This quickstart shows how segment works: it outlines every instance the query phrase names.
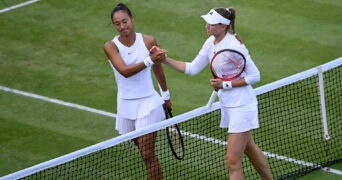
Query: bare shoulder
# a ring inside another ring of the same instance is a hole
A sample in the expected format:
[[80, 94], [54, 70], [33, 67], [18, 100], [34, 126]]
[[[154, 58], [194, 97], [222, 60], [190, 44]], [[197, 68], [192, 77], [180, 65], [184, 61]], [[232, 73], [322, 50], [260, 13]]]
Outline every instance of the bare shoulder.
[[148, 49], [150, 49], [153, 47], [151, 46], [155, 46], [157, 45], [156, 40], [153, 36], [145, 34], [142, 34], [143, 39], [145, 44]]
[[107, 41], [104, 45], [103, 47], [105, 51], [110, 50], [116, 49], [117, 51], [117, 46], [111, 41]]
[[105, 42], [105, 43], [103, 47], [104, 47], [104, 49], [111, 47], [113, 47], [115, 45], [112, 41], [109, 41]]
[[145, 42], [155, 42], [155, 38], [151, 35], [146, 34], [142, 34], [143, 38]]
[[116, 56], [119, 52], [118, 47], [116, 46], [114, 42], [110, 41], [109, 41], [105, 43], [103, 47], [104, 49], [104, 51], [106, 55], [108, 58], [109, 59], [113, 59], [113, 56]]

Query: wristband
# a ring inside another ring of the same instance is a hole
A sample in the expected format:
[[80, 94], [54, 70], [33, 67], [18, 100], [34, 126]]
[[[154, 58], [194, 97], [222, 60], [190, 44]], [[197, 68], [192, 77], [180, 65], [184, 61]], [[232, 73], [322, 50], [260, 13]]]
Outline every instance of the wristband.
[[165, 100], [170, 100], [170, 94], [169, 90], [165, 91], [161, 91], [161, 95], [164, 101]]
[[149, 55], [148, 57], [143, 60], [144, 63], [146, 67], [152, 66], [154, 64], [151, 58], [150, 57]]
[[232, 82], [230, 81], [223, 81], [222, 84], [223, 89], [228, 90], [234, 88], [232, 86]]

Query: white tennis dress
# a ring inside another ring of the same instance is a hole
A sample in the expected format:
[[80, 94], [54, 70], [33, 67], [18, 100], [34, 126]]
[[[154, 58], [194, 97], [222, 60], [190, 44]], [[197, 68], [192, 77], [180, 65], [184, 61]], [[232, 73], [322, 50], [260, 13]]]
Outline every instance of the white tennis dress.
[[202, 47], [195, 59], [190, 63], [186, 63], [186, 67], [185, 74], [194, 75], [198, 73], [206, 67], [210, 62], [215, 53], [223, 49], [232, 49], [236, 50], [240, 52], [245, 55], [246, 61], [246, 66], [244, 72], [238, 78], [244, 77], [248, 85], [227, 90], [220, 89], [218, 92], [219, 97], [221, 106], [221, 119], [220, 128], [228, 128], [228, 132], [232, 133], [236, 133], [245, 132], [259, 127], [258, 116], [257, 99], [255, 94], [251, 85], [259, 81], [260, 81], [260, 73], [258, 69], [251, 58], [247, 49], [244, 44], [242, 44], [238, 41], [234, 35], [227, 33], [225, 37], [218, 44], [214, 44], [215, 36], [210, 36], [205, 42]]
[[[113, 70], [117, 86], [117, 108], [116, 129], [122, 134], [147, 126], [165, 119], [165, 115], [162, 106], [164, 102], [163, 100], [154, 88], [151, 72], [151, 67], [147, 67], [138, 73], [127, 78], [121, 75], [114, 67], [110, 62], [110, 64]], [[118, 48], [120, 55], [126, 64], [126, 65], [130, 65], [142, 62], [145, 58], [149, 56], [149, 51], [146, 47], [141, 33], [136, 33], [136, 39], [134, 44], [130, 47], [124, 45], [118, 40], [119, 36], [115, 36], [113, 40], [112, 40]]]

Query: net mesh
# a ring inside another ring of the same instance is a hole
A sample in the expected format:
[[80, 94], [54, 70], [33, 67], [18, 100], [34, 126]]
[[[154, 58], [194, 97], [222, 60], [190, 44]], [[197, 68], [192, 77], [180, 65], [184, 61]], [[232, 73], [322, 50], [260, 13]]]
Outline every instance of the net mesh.
[[[297, 79], [292, 82], [281, 81], [281, 87], [271, 86], [264, 86], [260, 91], [256, 91], [259, 104], [259, 114], [260, 128], [253, 131], [255, 141], [263, 151], [268, 161], [275, 179], [293, 179], [325, 166], [333, 164], [342, 160], [342, 81], [342, 59], [338, 59], [339, 65], [323, 72], [327, 120], [330, 139], [326, 140], [324, 136], [318, 84], [318, 77], [317, 72], [304, 78], [300, 77], [301, 73], [288, 80]], [[220, 111], [216, 102], [212, 110], [196, 115], [196, 111], [189, 116], [179, 115], [167, 121], [177, 123], [183, 134], [186, 153], [184, 160], [178, 160], [173, 157], [166, 138], [164, 127], [167, 122], [159, 126], [154, 126], [140, 134], [155, 132], [158, 134], [155, 147], [162, 170], [164, 179], [228, 179], [228, 172], [226, 167], [225, 158], [227, 143], [227, 130], [219, 128]], [[39, 167], [25, 170], [14, 175], [23, 179], [146, 179], [146, 168], [140, 152], [131, 139], [135, 137], [133, 131], [132, 135], [125, 138], [116, 137], [111, 141], [92, 146], [91, 151], [84, 150], [75, 156], [71, 155], [56, 159]], [[245, 179], [261, 179], [245, 155], [243, 159], [243, 168]], [[157, 127], [158, 130], [152, 130]]]

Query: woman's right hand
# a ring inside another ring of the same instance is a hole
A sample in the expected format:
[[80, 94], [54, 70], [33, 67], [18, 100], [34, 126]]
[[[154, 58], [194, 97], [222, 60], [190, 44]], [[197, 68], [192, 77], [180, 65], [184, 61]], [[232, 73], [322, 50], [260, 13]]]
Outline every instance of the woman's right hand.
[[168, 52], [164, 49], [160, 49], [159, 47], [155, 46], [153, 46], [150, 50], [150, 56], [153, 62], [155, 63], [159, 63], [164, 60], [165, 60], [166, 56], [166, 52]]

